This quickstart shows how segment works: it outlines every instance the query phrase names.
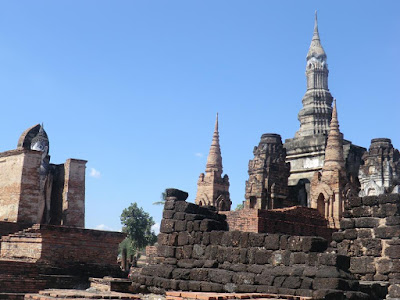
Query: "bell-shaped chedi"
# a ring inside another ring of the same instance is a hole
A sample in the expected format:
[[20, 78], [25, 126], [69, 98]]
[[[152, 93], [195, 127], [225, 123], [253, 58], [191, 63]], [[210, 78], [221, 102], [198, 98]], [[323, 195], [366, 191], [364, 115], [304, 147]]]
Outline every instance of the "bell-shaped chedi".
[[213, 206], [219, 211], [229, 211], [231, 207], [231, 203], [229, 191], [229, 178], [226, 174], [222, 177], [223, 170], [218, 128], [218, 115], [217, 113], [214, 132], [210, 149], [207, 161], [205, 173], [201, 173], [199, 177], [197, 193], [195, 203], [201, 206]]
[[311, 207], [317, 209], [328, 221], [331, 228], [339, 228], [339, 223], [344, 209], [345, 197], [345, 189], [348, 182], [346, 176], [345, 161], [343, 151], [343, 136], [339, 129], [339, 125], [337, 117], [336, 102], [334, 104], [327, 143], [325, 151], [325, 158], [323, 167], [321, 172], [317, 172], [315, 173], [311, 182]]

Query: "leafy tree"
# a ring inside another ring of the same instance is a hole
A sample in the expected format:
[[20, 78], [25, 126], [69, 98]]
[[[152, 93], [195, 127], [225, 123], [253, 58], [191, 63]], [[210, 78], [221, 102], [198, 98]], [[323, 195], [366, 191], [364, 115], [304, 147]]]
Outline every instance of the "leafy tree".
[[244, 207], [244, 205], [242, 204], [238, 204], [235, 209], [235, 211], [242, 210]]
[[162, 200], [154, 202], [153, 201], [153, 205], [164, 205], [166, 200], [166, 194], [167, 196], [166, 189], [165, 191], [161, 193], [160, 198]]
[[152, 217], [146, 212], [141, 208], [138, 207], [137, 203], [132, 203], [128, 208], [124, 209], [121, 215], [121, 223], [123, 226], [122, 231], [127, 233], [127, 238], [120, 245], [120, 250], [123, 248], [127, 248], [128, 252], [128, 255], [135, 254], [140, 250], [147, 246], [156, 243], [157, 237], [151, 228], [155, 223]]

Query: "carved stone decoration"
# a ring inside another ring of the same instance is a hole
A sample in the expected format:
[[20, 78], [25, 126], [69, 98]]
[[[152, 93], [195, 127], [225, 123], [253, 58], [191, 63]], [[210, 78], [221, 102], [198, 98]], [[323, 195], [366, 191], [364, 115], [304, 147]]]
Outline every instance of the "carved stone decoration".
[[286, 156], [286, 152], [282, 145], [281, 136], [277, 134], [263, 134], [258, 146], [254, 147], [254, 159], [249, 161], [249, 178], [246, 182], [246, 188], [244, 208], [265, 209], [281, 208], [285, 206], [284, 203], [288, 196], [288, 179], [290, 172], [290, 164], [285, 162]]
[[400, 181], [400, 155], [398, 150], [393, 147], [390, 139], [386, 138], [377, 138], [371, 140], [371, 144], [368, 152], [365, 152], [362, 158], [363, 163], [359, 171], [359, 180], [361, 185], [361, 189], [358, 196], [369, 196], [390, 193], [398, 193]]
[[218, 114], [217, 114], [214, 133], [207, 161], [205, 173], [201, 173], [198, 180], [198, 188], [195, 203], [201, 206], [210, 206], [215, 207], [217, 211], [229, 211], [231, 208], [231, 203], [229, 191], [229, 178], [226, 174], [222, 177], [223, 170], [222, 165], [222, 159], [219, 141], [218, 122]]
[[324, 165], [321, 172], [317, 172], [315, 173], [311, 182], [311, 207], [316, 209], [328, 220], [330, 228], [339, 228], [339, 222], [342, 216], [344, 210], [345, 198], [345, 193], [352, 194], [353, 189], [351, 185], [347, 185], [348, 183], [346, 173], [343, 149], [343, 135], [339, 130], [339, 126], [337, 118], [336, 103], [335, 101], [334, 105], [326, 149]]

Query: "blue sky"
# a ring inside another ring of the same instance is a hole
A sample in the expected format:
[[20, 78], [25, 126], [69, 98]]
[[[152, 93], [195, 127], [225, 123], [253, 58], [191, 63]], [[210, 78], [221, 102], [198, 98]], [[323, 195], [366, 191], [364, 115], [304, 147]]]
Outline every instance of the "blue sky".
[[189, 192], [189, 200], [194, 201], [198, 176], [204, 169], [213, 131], [216, 111], [220, 117], [220, 136], [224, 169], [230, 178], [233, 207], [243, 201], [248, 162], [253, 157], [252, 151], [264, 132], [280, 133], [283, 139], [292, 138], [299, 127], [297, 115], [302, 106], [301, 100], [305, 92], [305, 59], [313, 32], [314, 10], [318, 10], [321, 41], [328, 57], [330, 91], [337, 101], [340, 126], [345, 138], [360, 146], [369, 147], [371, 138], [390, 137], [395, 147], [400, 148], [399, 121], [400, 1], [186, 1], [43, 1], [0, 1], [0, 92], [2, 100], [2, 133], [0, 151], [14, 149], [21, 133], [31, 125], [43, 122], [50, 139], [50, 153], [52, 163], [62, 163], [68, 158], [87, 159], [86, 208], [86, 227], [120, 230], [119, 214], [132, 202], [136, 202], [160, 222], [162, 208], [153, 205], [165, 188], [176, 187]]

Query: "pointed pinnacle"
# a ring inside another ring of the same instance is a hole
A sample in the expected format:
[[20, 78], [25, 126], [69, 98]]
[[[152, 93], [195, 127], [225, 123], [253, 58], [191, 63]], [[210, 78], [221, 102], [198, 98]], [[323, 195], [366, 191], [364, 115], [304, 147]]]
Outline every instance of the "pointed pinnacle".
[[313, 39], [319, 39], [318, 24], [317, 13], [317, 9], [315, 12], [315, 21], [314, 28]]
[[216, 132], [218, 132], [218, 111], [216, 115], [215, 131]]

